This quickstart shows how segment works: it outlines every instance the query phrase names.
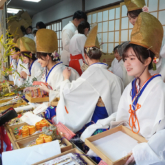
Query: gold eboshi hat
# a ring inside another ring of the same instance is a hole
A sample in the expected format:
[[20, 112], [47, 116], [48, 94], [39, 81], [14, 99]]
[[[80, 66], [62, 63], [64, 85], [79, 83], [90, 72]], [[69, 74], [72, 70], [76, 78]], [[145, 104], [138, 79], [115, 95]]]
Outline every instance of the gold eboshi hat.
[[131, 35], [131, 39], [130, 43], [142, 46], [149, 49], [150, 50], [154, 53], [157, 58], [159, 58], [159, 55], [162, 43], [163, 35], [163, 27], [159, 20], [157, 18], [150, 14], [145, 12], [141, 12], [143, 13], [140, 13], [134, 26]]
[[98, 25], [96, 25], [98, 24], [94, 25], [92, 29], [90, 31], [88, 36], [84, 47], [86, 48], [95, 47], [99, 48], [100, 50], [100, 47], [97, 36]]
[[21, 52], [28, 52], [35, 53], [36, 51], [36, 46], [34, 40], [31, 39], [27, 37], [22, 37], [17, 40], [17, 44], [20, 49]]
[[36, 36], [36, 46], [37, 52], [46, 53], [53, 53], [54, 51], [58, 51], [58, 44], [57, 35], [53, 30], [47, 29], [41, 29], [37, 31]]
[[141, 9], [146, 5], [145, 2], [145, 0], [124, 0], [126, 6], [129, 12], [130, 11]]

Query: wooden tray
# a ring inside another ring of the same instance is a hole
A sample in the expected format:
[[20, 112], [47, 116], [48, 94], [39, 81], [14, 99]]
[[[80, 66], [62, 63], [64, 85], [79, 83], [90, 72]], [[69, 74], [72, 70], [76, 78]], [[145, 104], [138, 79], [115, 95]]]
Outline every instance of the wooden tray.
[[53, 107], [57, 106], [60, 99], [61, 98], [55, 98], [50, 104], [50, 106], [55, 106]]
[[11, 107], [16, 108], [23, 105], [27, 105], [27, 102], [22, 99], [22, 103], [17, 103], [12, 105], [8, 105], [6, 106], [0, 107], [0, 111], [2, 111], [6, 110]]
[[[31, 141], [36, 140], [39, 136], [39, 134], [35, 134], [37, 135], [32, 135], [28, 137], [21, 140], [19, 140], [15, 141], [15, 142], [17, 149], [19, 149], [23, 148]], [[72, 144], [66, 139], [62, 137], [61, 136], [62, 143], [66, 144], [66, 147], [61, 148], [61, 152], [64, 152], [69, 150], [72, 149]]]
[[65, 155], [69, 153], [76, 153], [80, 154], [80, 156], [87, 164], [88, 165], [95, 165], [92, 161], [87, 158], [89, 157], [87, 157], [81, 154], [84, 154], [77, 149], [75, 148], [68, 151], [64, 152], [63, 153], [52, 157], [44, 160], [36, 163], [32, 165], [38, 165], [42, 163], [44, 163], [51, 160], [61, 156]]
[[147, 140], [141, 136], [137, 134], [134, 134], [131, 130], [126, 127], [122, 126], [121, 126], [114, 128], [104, 132], [96, 135], [94, 136], [88, 137], [90, 138], [85, 139], [85, 144], [94, 152], [105, 162], [109, 165], [121, 165], [125, 164], [127, 160], [130, 156], [132, 154], [130, 154], [125, 157], [121, 158], [121, 159], [114, 162], [115, 161], [113, 161], [108, 157], [101, 152], [92, 142], [96, 141], [97, 140], [112, 134], [118, 132], [118, 131], [122, 131], [124, 133], [128, 135], [134, 139], [138, 141], [138, 143], [147, 142]]
[[[30, 135], [27, 137], [21, 137], [18, 139], [17, 140], [14, 134], [14, 129], [25, 125], [29, 125], [26, 123], [22, 123], [20, 124], [14, 125], [9, 127], [9, 131], [13, 140], [16, 141], [24, 139], [37, 135], [39, 136], [39, 134], [43, 133], [41, 132], [36, 134]], [[48, 121], [49, 127], [51, 125]]]
[[5, 127], [6, 131], [11, 143], [12, 143], [14, 151], [16, 148], [17, 150], [17, 148], [16, 144], [11, 135], [8, 129]]
[[25, 97], [29, 102], [34, 103], [47, 102], [49, 102], [49, 97], [37, 98], [33, 98], [29, 95], [31, 94], [26, 94]]

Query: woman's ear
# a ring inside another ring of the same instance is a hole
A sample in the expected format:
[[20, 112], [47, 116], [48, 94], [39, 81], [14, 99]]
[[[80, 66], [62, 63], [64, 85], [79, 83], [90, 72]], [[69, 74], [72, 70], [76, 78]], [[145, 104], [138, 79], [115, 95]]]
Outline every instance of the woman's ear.
[[152, 61], [151, 57], [148, 57], [145, 61], [144, 65], [147, 66], [152, 62]]
[[50, 57], [47, 53], [46, 60], [49, 61]]
[[32, 53], [30, 53], [30, 57], [32, 58]]

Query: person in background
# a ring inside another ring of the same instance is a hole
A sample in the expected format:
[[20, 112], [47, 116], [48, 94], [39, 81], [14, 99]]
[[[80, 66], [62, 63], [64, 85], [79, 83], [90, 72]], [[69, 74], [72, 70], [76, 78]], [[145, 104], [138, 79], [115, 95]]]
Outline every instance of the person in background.
[[35, 37], [38, 30], [34, 30], [33, 33], [34, 37]]
[[76, 34], [71, 38], [69, 46], [70, 55], [70, 59], [69, 66], [70, 67], [74, 68], [79, 74], [80, 76], [82, 73], [81, 67], [84, 62], [84, 47], [86, 40], [88, 34], [90, 29], [90, 24], [88, 22], [84, 21], [82, 22], [78, 25], [78, 34]]
[[26, 30], [26, 35], [25, 33], [24, 37], [27, 37], [33, 40], [34, 40], [34, 35], [32, 33], [32, 26], [29, 26]]
[[122, 58], [122, 54], [125, 48], [129, 43], [129, 41], [126, 41], [119, 45], [114, 48], [114, 53], [115, 57], [111, 64], [111, 67], [108, 69], [111, 71], [116, 75], [121, 78], [124, 84], [124, 88], [125, 87], [134, 79], [134, 77], [130, 76], [128, 76], [126, 70], [124, 66], [124, 63]]
[[42, 22], [37, 22], [36, 24], [36, 28], [39, 30], [40, 29], [46, 29], [46, 25]]
[[9, 80], [14, 82], [14, 80], [16, 75], [15, 71], [16, 73], [19, 61], [20, 54], [20, 50], [17, 44], [15, 44], [13, 48], [9, 51], [11, 51], [11, 61], [10, 66], [11, 66], [13, 71], [12, 72], [9, 76]]
[[87, 21], [87, 15], [82, 11], [76, 11], [73, 16], [73, 20], [71, 21], [63, 28], [62, 33], [62, 42], [63, 50], [61, 54], [61, 60], [64, 64], [65, 65], [69, 66], [69, 60], [70, 56], [69, 47], [70, 41], [73, 36], [74, 35], [76, 30], [77, 30], [78, 25], [83, 21]]
[[26, 79], [24, 80], [28, 81], [31, 86], [34, 80], [36, 81], [40, 81], [42, 76], [43, 70], [43, 69], [39, 63], [38, 62], [37, 58], [35, 56], [36, 51], [36, 47], [35, 43], [32, 39], [25, 37], [23, 37], [18, 39], [21, 55], [22, 55], [23, 63], [27, 64], [28, 66], [29, 73], [28, 74], [24, 71], [23, 70], [20, 74], [21, 78]]

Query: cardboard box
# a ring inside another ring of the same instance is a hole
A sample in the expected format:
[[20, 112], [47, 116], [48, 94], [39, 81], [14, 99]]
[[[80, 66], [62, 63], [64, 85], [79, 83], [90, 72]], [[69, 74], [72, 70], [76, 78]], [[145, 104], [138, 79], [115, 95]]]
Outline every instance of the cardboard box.
[[30, 94], [26, 94], [25, 97], [29, 102], [34, 103], [48, 102], [49, 102], [49, 97], [35, 98], [31, 97]]
[[93, 142], [99, 139], [103, 138], [107, 136], [115, 133], [119, 131], [121, 131], [126, 134], [130, 136], [132, 138], [138, 141], [138, 143], [147, 142], [147, 140], [141, 136], [137, 134], [134, 134], [131, 130], [126, 127], [122, 126], [121, 126], [114, 128], [104, 132], [88, 138], [85, 140], [85, 144], [94, 152], [105, 162], [109, 165], [121, 165], [125, 164], [127, 160], [130, 156], [132, 154], [129, 154], [125, 157], [121, 158], [120, 160], [114, 161], [113, 161], [99, 150], [92, 142]]
[[111, 53], [105, 53], [107, 54], [103, 53], [100, 59], [100, 62], [107, 63], [109, 66], [110, 67], [112, 62], [115, 57], [113, 53], [109, 54]]
[[2, 111], [6, 110], [11, 107], [16, 108], [23, 105], [27, 105], [27, 102], [22, 99], [22, 102], [21, 103], [17, 103], [12, 105], [8, 105], [6, 106], [0, 107], [0, 111]]
[[95, 165], [92, 161], [87, 158], [89, 157], [84, 156], [83, 153], [78, 150], [79, 149], [73, 148], [75, 149], [72, 149], [63, 153], [50, 158], [44, 160], [36, 163], [32, 165], [37, 165], [43, 163], [44, 163], [51, 160], [61, 156], [65, 155], [69, 153], [76, 153], [80, 154], [80, 156], [87, 164], [88, 165]]
[[[39, 134], [35, 134], [37, 135], [30, 136], [21, 140], [19, 140], [15, 141], [15, 142], [17, 149], [19, 149], [23, 148], [28, 145], [31, 141], [36, 140], [39, 136]], [[69, 150], [72, 149], [72, 144], [66, 139], [62, 137], [61, 136], [62, 143], [66, 144], [66, 146], [62, 148], [61, 147], [61, 152], [64, 152]]]

